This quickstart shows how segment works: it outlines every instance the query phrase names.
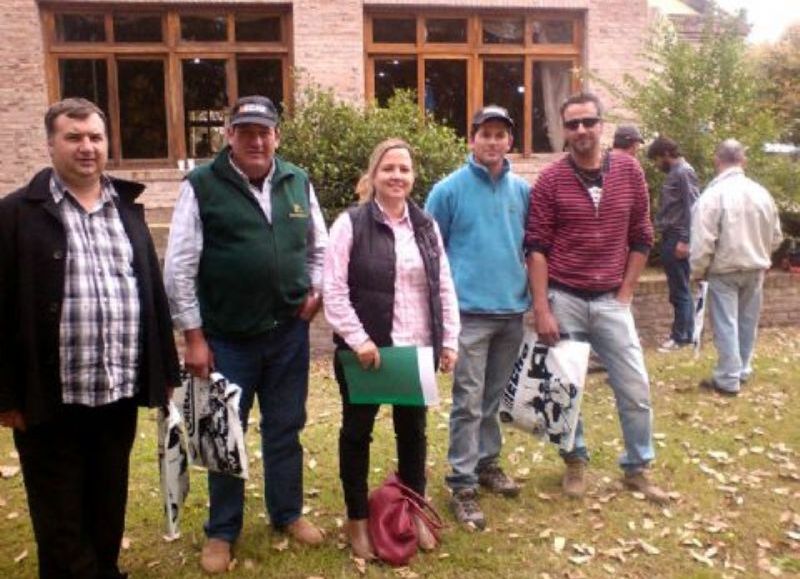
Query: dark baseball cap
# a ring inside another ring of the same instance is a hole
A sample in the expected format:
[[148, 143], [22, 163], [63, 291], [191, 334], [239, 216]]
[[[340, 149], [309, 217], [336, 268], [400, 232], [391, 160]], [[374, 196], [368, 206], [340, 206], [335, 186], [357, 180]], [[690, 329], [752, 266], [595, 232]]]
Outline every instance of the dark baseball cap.
[[619, 125], [614, 133], [613, 146], [625, 148], [631, 146], [634, 142], [644, 143], [644, 139], [636, 126], [632, 125]]
[[269, 98], [262, 96], [246, 96], [238, 99], [231, 109], [230, 126], [234, 126], [244, 124], [256, 124], [268, 127], [277, 127], [279, 120], [279, 114], [274, 104]]
[[510, 116], [507, 109], [497, 105], [492, 104], [484, 107], [477, 111], [473, 117], [472, 125], [476, 127], [490, 120], [497, 120], [507, 123], [510, 127], [514, 127], [514, 122]]

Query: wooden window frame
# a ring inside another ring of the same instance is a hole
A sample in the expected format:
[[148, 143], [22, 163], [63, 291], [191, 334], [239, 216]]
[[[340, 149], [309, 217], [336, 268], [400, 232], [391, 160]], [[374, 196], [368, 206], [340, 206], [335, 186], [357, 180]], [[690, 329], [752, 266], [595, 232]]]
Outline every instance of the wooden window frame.
[[[275, 59], [281, 62], [284, 100], [287, 108], [291, 108], [293, 84], [290, 72], [293, 61], [292, 14], [290, 5], [240, 6], [226, 4], [198, 7], [183, 5], [174, 6], [107, 4], [91, 5], [53, 1], [40, 3], [40, 18], [43, 32], [48, 103], [59, 101], [61, 91], [59, 73], [59, 59], [101, 59], [107, 61], [108, 83], [108, 119], [112, 137], [109, 145], [113, 158], [109, 162], [109, 167], [126, 169], [172, 167], [187, 156], [181, 61], [190, 58], [212, 58], [226, 61], [228, 106], [232, 105], [238, 95], [238, 83], [236, 75], [236, 62], [239, 57]], [[160, 60], [164, 61], [167, 134], [167, 157], [156, 159], [126, 159], [121, 157], [121, 143], [117, 59]], [[56, 33], [56, 15], [61, 13], [76, 14], [99, 14], [104, 16], [106, 40], [102, 42], [59, 42]], [[113, 17], [119, 14], [136, 14], [140, 10], [142, 14], [162, 16], [162, 42], [114, 42]], [[180, 37], [180, 18], [182, 14], [226, 15], [228, 40], [213, 42], [182, 41]], [[235, 16], [244, 13], [281, 17], [281, 42], [235, 42]]]
[[[533, 62], [538, 61], [571, 61], [575, 70], [580, 70], [584, 61], [586, 12], [581, 10], [557, 11], [541, 9], [475, 10], [460, 9], [444, 10], [438, 9], [401, 12], [387, 7], [364, 10], [364, 27], [365, 91], [368, 102], [375, 102], [375, 58], [417, 58], [417, 99], [420, 110], [424, 112], [424, 95], [420, 89], [424, 84], [424, 62], [429, 59], [462, 59], [467, 61], [467, 120], [483, 102], [483, 61], [487, 58], [494, 60], [506, 58], [523, 59], [525, 95], [532, 95], [533, 88]], [[524, 18], [523, 42], [517, 45], [509, 44], [482, 44], [482, 20], [494, 18]], [[377, 18], [417, 19], [417, 35], [414, 43], [373, 43], [373, 20]], [[467, 43], [425, 43], [425, 20], [430, 19], [467, 19]], [[533, 44], [533, 22], [543, 20], [571, 20], [573, 24], [573, 44]], [[525, 157], [533, 154], [532, 116], [532, 98], [525, 96], [523, 142], [520, 151]], [[581, 86], [581, 81], [578, 74], [574, 74], [572, 90], [578, 90]]]

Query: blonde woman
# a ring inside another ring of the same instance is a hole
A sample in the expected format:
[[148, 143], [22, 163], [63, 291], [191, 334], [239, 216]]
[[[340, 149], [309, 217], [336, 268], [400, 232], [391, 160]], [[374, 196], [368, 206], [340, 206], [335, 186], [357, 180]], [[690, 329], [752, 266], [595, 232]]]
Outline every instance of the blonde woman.
[[[440, 234], [434, 220], [409, 199], [415, 179], [411, 148], [400, 139], [389, 139], [376, 146], [372, 153], [368, 169], [356, 187], [361, 203], [340, 215], [332, 227], [324, 267], [324, 312], [334, 331], [337, 348], [354, 350], [363, 368], [378, 367], [380, 363], [379, 347], [398, 345], [432, 346], [439, 370], [450, 372], [456, 363], [459, 317], [456, 296]], [[336, 357], [335, 370], [343, 401], [342, 420], [339, 442], [340, 470], [348, 516], [346, 529], [353, 555], [370, 560], [375, 557], [367, 529], [369, 450], [378, 405], [356, 405], [349, 402], [344, 374]], [[393, 418], [397, 447], [399, 477], [409, 487], [424, 496], [426, 481], [426, 411], [425, 407], [393, 406]], [[436, 539], [418, 519], [419, 546], [427, 551], [436, 547]]]

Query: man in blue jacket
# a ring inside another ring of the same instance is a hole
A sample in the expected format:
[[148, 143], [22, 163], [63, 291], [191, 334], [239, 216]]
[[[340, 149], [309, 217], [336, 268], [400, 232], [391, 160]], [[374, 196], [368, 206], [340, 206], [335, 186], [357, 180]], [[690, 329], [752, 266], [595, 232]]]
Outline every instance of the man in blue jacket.
[[531, 186], [523, 179], [512, 173], [506, 155], [511, 150], [513, 121], [503, 107], [491, 105], [479, 110], [473, 117], [470, 139], [471, 152], [465, 164], [436, 184], [429, 195], [425, 209], [438, 221], [450, 263], [459, 302], [462, 324], [459, 340], [459, 356], [454, 375], [448, 458], [452, 471], [445, 480], [453, 493], [450, 506], [458, 522], [483, 529], [485, 518], [477, 501], [478, 484], [491, 492], [513, 497], [520, 493], [517, 484], [503, 472], [498, 463], [502, 440], [498, 416], [499, 404], [504, 387], [509, 378], [523, 334], [523, 315], [530, 305], [522, 246]]

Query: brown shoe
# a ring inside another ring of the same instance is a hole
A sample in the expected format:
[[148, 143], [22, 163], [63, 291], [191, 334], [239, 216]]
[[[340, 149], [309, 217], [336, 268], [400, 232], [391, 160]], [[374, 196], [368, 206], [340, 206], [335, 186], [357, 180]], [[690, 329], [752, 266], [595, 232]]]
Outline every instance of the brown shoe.
[[562, 489], [564, 494], [570, 498], [581, 498], [585, 495], [586, 489], [585, 475], [586, 465], [586, 461], [579, 459], [564, 460], [566, 468], [562, 480]]
[[201, 557], [201, 567], [206, 573], [213, 574], [218, 574], [227, 572], [231, 562], [231, 544], [224, 540], [216, 538], [209, 538], [203, 546]]
[[419, 516], [415, 515], [414, 518], [417, 532], [419, 548], [423, 551], [433, 551], [438, 545], [437, 539], [428, 526]]
[[480, 485], [493, 493], [508, 497], [515, 497], [519, 495], [520, 491], [520, 486], [497, 465], [490, 465], [478, 471], [478, 480]]
[[370, 538], [368, 528], [367, 519], [348, 519], [345, 529], [346, 535], [350, 544], [352, 555], [356, 558], [363, 559], [368, 561], [375, 560], [376, 556]]
[[622, 482], [626, 488], [635, 492], [640, 492], [650, 501], [660, 505], [668, 504], [669, 498], [666, 492], [653, 483], [649, 478], [647, 472], [643, 470], [632, 472], [626, 472]]
[[285, 527], [284, 531], [290, 535], [294, 539], [300, 543], [309, 546], [317, 546], [323, 543], [324, 537], [322, 531], [306, 519], [304, 517], [300, 517]]

